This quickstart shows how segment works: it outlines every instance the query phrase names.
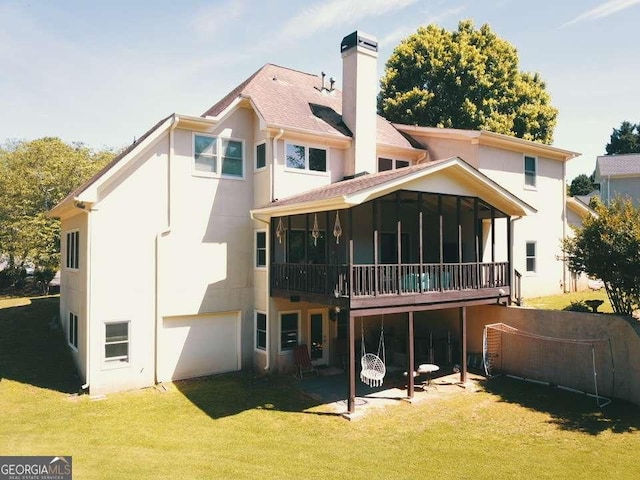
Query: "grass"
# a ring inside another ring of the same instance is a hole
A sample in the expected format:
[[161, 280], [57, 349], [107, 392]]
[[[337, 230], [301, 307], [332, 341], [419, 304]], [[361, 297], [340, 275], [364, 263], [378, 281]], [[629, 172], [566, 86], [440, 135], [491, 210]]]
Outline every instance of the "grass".
[[[310, 478], [337, 479], [438, 478], [636, 478], [640, 468], [633, 453], [640, 447], [640, 409], [619, 401], [599, 410], [591, 398], [503, 378], [486, 381], [480, 392], [439, 399], [417, 405], [399, 404], [350, 422], [329, 414], [312, 400], [297, 393], [277, 377], [263, 378], [247, 372], [173, 383], [165, 393], [153, 388], [112, 395], [101, 401], [69, 394], [75, 382], [63, 338], [47, 325], [57, 308], [57, 298], [43, 298], [10, 307], [0, 299], [0, 455], [73, 455], [74, 479], [231, 478], [291, 479]], [[50, 335], [45, 343], [35, 338]], [[20, 340], [21, 349], [10, 346]]]
[[575, 292], [544, 297], [525, 299], [524, 305], [528, 307], [552, 310], [562, 310], [573, 302], [582, 302], [593, 299], [602, 300], [603, 304], [598, 309], [598, 313], [612, 313], [613, 309], [604, 288], [597, 291], [589, 291]]

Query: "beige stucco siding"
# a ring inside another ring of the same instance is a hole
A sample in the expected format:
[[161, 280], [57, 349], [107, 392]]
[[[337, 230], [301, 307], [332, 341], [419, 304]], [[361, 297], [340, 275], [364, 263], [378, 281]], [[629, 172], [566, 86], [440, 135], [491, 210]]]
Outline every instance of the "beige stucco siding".
[[[525, 185], [524, 174], [524, 152], [515, 152], [481, 145], [480, 150], [480, 171], [535, 208], [538, 213], [513, 220], [513, 267], [523, 274], [522, 285], [522, 293], [524, 297], [533, 297], [561, 293], [564, 280], [560, 246], [563, 235], [563, 163], [543, 157], [537, 157], [537, 172], [535, 189]], [[536, 272], [526, 272], [526, 242], [536, 242]]]
[[[91, 214], [92, 235], [91, 240], [91, 318], [92, 328], [90, 341], [91, 363], [90, 390], [92, 394], [143, 387], [154, 383], [154, 367], [155, 283], [156, 235], [165, 227], [167, 211], [167, 168], [168, 136], [166, 135], [139, 155], [127, 171], [115, 178], [99, 191], [99, 200]], [[105, 322], [129, 321], [129, 362], [107, 362], [104, 355]]]
[[[88, 219], [87, 213], [77, 208], [77, 213], [70, 217], [63, 220], [61, 226], [61, 277], [60, 290], [61, 294], [60, 301], [60, 322], [65, 333], [65, 337], [68, 341], [68, 324], [69, 312], [75, 313], [78, 317], [78, 347], [77, 351], [70, 347], [71, 355], [84, 383], [87, 371], [87, 345], [86, 341], [87, 333], [87, 271], [88, 251], [87, 247]], [[66, 262], [67, 232], [79, 231], [79, 270], [71, 270], [66, 268]]]

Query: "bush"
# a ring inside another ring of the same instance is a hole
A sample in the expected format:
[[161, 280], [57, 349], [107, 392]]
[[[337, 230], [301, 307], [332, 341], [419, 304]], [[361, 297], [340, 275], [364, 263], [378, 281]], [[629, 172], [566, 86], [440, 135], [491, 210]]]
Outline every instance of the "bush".
[[563, 309], [564, 311], [585, 312], [592, 312], [592, 309], [587, 306], [583, 301], [574, 301], [567, 306]]

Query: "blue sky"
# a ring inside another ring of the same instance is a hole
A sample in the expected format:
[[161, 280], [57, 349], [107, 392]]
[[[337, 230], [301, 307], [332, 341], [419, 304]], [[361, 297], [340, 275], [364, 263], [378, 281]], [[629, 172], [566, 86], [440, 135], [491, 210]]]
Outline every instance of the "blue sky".
[[568, 178], [594, 171], [595, 157], [602, 154], [613, 128], [625, 120], [640, 122], [640, 68], [637, 31], [640, 25], [640, 0], [536, 0], [350, 0], [296, 1], [291, 0], [141, 1], [8, 1], [0, 0], [0, 141], [58, 136], [67, 141], [81, 141], [94, 147], [127, 145], [162, 117], [174, 112], [199, 115], [266, 62], [319, 74], [323, 70], [341, 85], [341, 60], [338, 47], [343, 36], [357, 29], [375, 35], [380, 42], [379, 76], [396, 43], [419, 27], [434, 22], [450, 30], [462, 19], [472, 18], [477, 26], [488, 22], [496, 33], [518, 48], [522, 70], [540, 72], [560, 112], [553, 145], [583, 153], [582, 157], [569, 163]]

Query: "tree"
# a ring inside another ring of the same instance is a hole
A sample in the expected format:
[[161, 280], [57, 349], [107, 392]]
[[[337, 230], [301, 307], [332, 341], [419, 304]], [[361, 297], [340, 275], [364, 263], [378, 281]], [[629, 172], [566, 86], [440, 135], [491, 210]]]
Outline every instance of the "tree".
[[608, 208], [599, 202], [593, 204], [598, 216], [589, 216], [584, 219], [583, 226], [576, 229], [575, 237], [565, 239], [563, 247], [570, 269], [576, 272], [584, 272], [603, 281], [614, 311], [619, 314], [630, 315], [640, 306], [640, 237], [640, 209], [634, 206], [630, 200], [616, 197]]
[[572, 180], [569, 189], [569, 196], [586, 195], [592, 192], [595, 188], [593, 183], [589, 176], [585, 174], [580, 174]]
[[42, 138], [37, 140], [11, 142], [0, 149], [0, 253], [9, 259], [9, 268], [20, 267], [26, 262], [33, 263], [43, 281], [51, 276], [51, 271], [55, 272], [59, 264], [59, 221], [48, 217], [47, 212], [74, 189], [113, 158], [114, 153], [108, 150], [94, 151], [79, 143], [69, 145], [56, 138]]
[[518, 55], [514, 46], [497, 36], [486, 23], [476, 30], [471, 19], [459, 23], [457, 31], [449, 32], [435, 25], [420, 28], [397, 46], [387, 62], [378, 99], [378, 112], [391, 121], [410, 124], [467, 129], [482, 129], [551, 144], [558, 111], [551, 104], [551, 99], [539, 74], [520, 71]]
[[606, 146], [606, 153], [609, 155], [635, 153], [640, 153], [640, 124], [633, 124], [628, 121], [623, 121], [619, 129], [614, 128], [609, 142]]

